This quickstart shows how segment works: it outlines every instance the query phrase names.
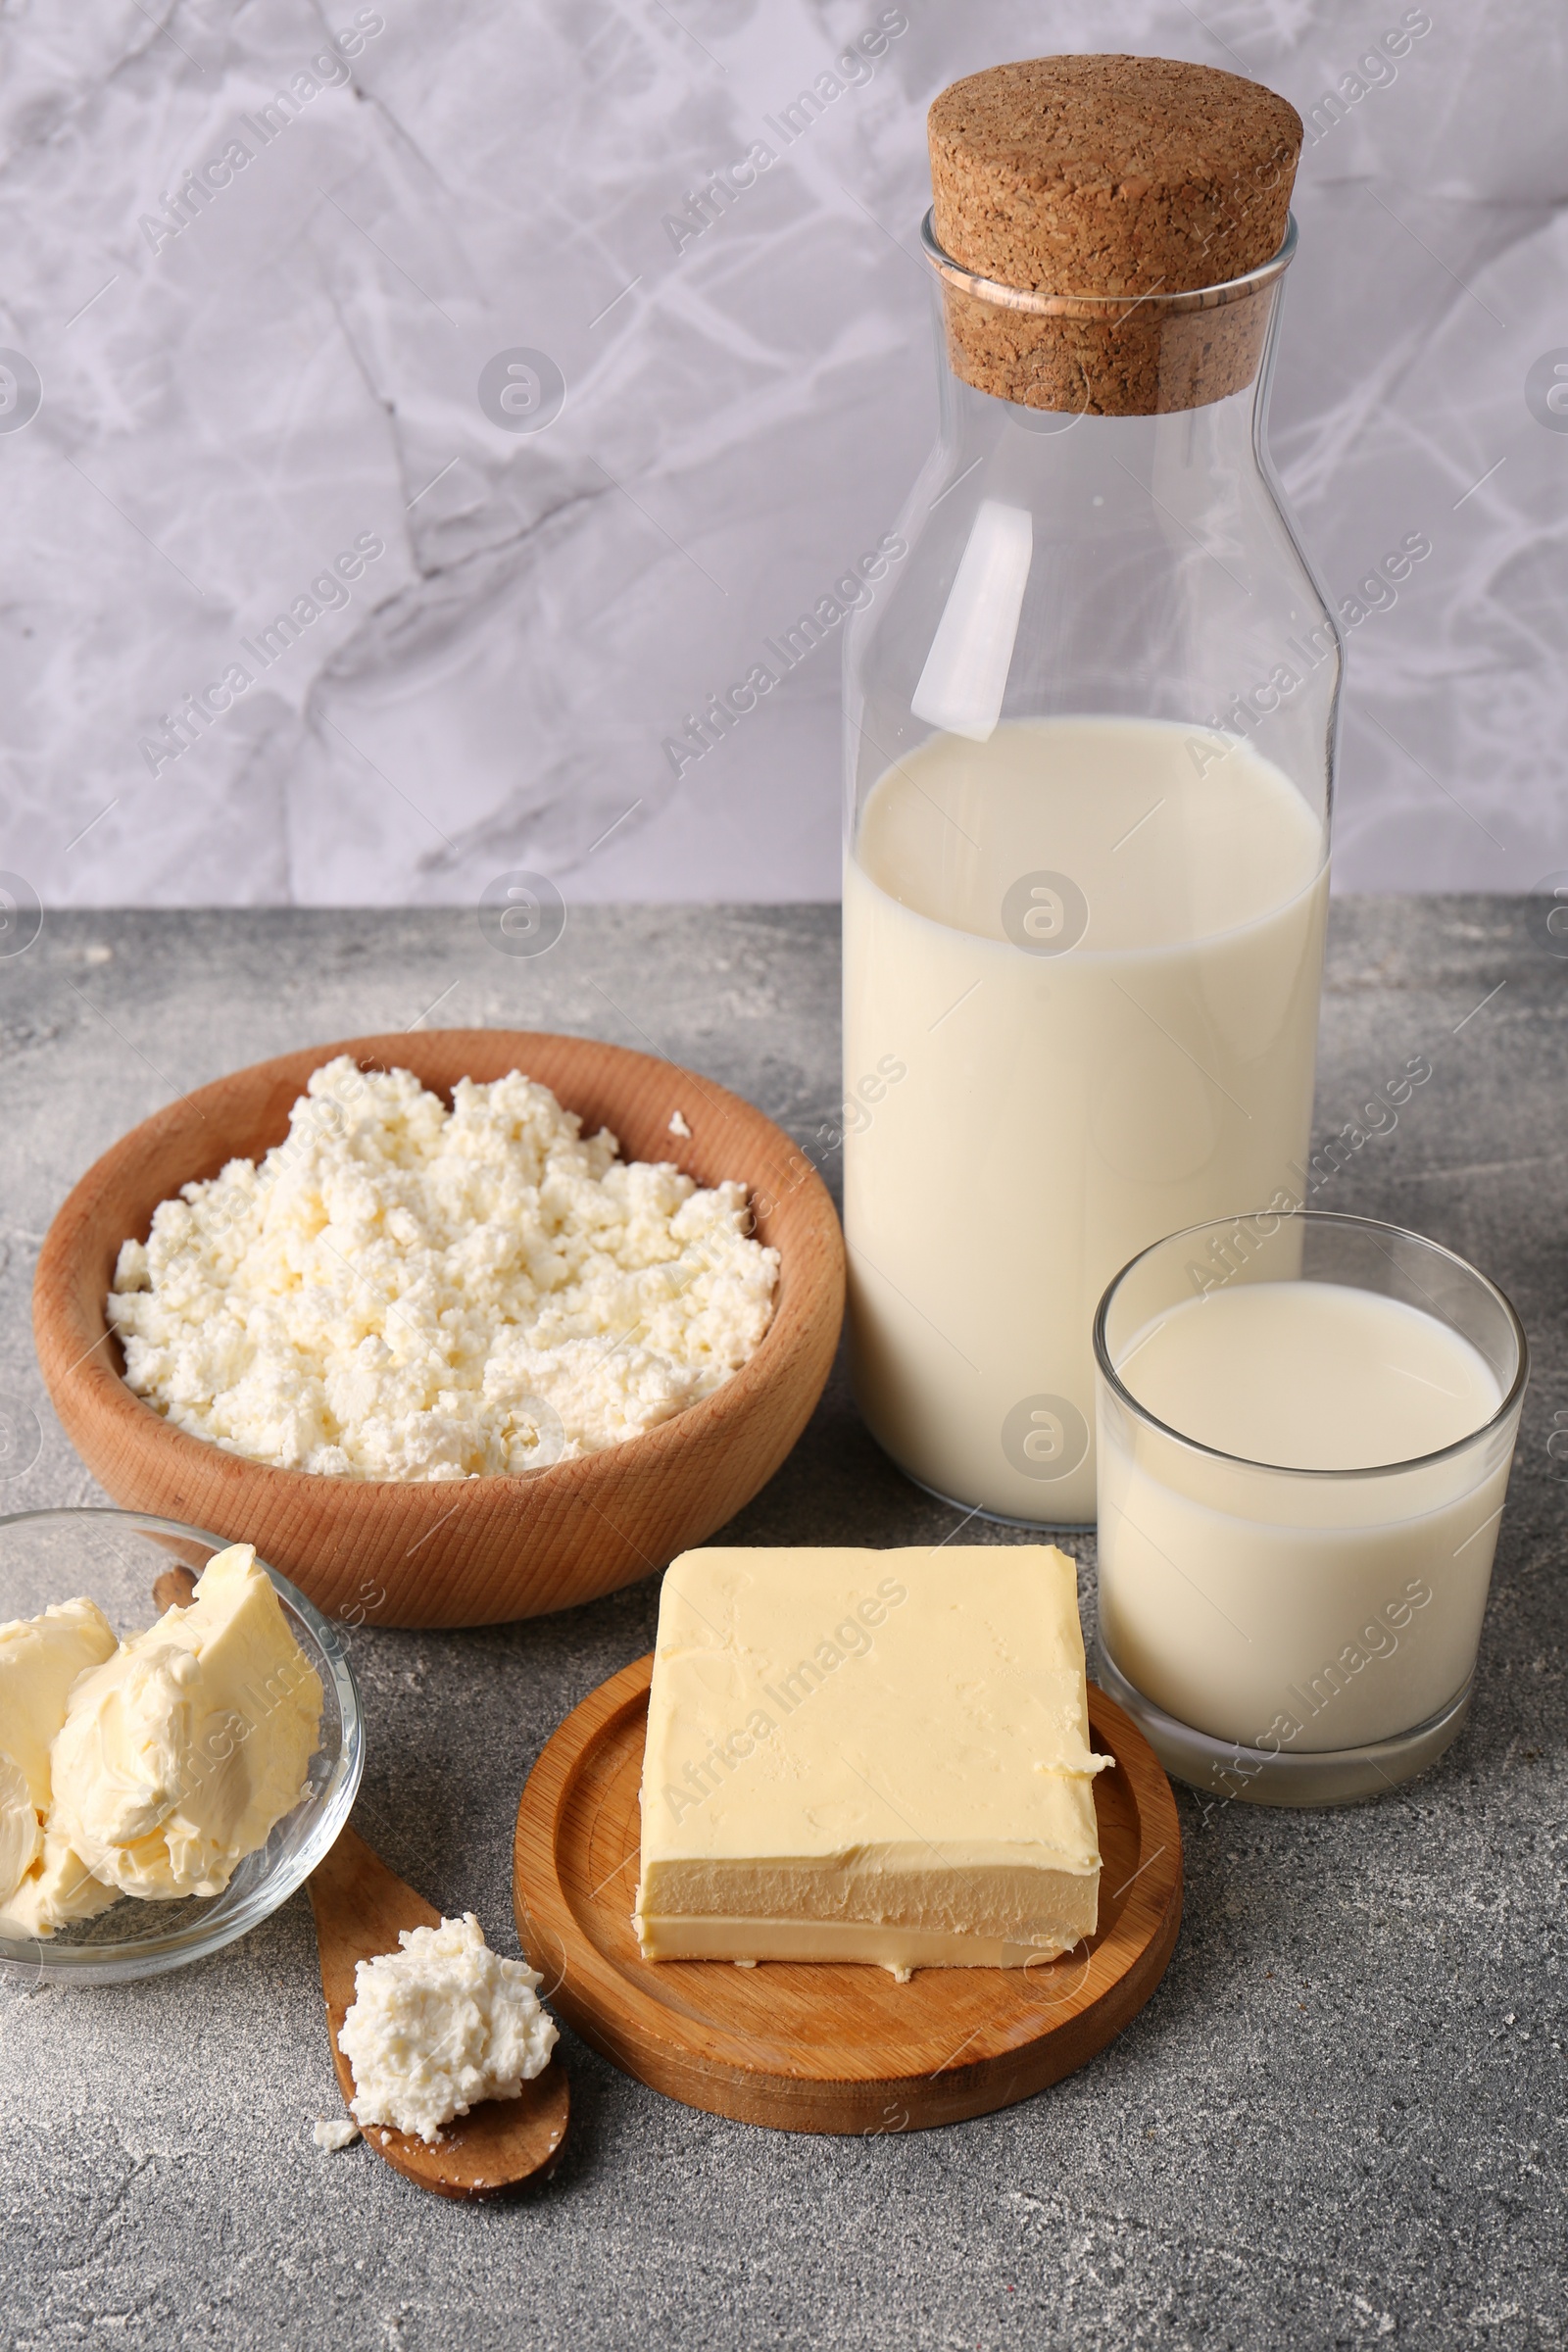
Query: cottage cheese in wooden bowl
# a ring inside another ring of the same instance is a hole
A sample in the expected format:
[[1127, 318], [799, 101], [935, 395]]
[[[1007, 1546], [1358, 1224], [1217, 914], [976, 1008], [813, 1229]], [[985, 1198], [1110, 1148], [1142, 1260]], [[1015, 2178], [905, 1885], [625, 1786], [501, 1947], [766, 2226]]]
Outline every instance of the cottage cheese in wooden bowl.
[[315, 1071], [291, 1111], [288, 1137], [258, 1163], [242, 1158], [156, 1208], [148, 1241], [125, 1240], [106, 1306], [124, 1352], [126, 1383], [179, 1428], [256, 1461], [321, 1474], [386, 1480], [438, 1480], [536, 1470], [642, 1435], [714, 1391], [754, 1354], [771, 1320], [780, 1254], [751, 1236], [748, 1187], [733, 1180], [706, 1189], [670, 1162], [624, 1161], [608, 1128], [590, 1136], [548, 1088], [514, 1071], [487, 1085], [460, 1079], [450, 1107], [406, 1069], [366, 1073], [345, 1054]]
[[649, 1574], [727, 1521], [777, 1468], [804, 1426], [830, 1368], [843, 1305], [843, 1249], [832, 1204], [808, 1159], [761, 1113], [710, 1080], [621, 1048], [536, 1032], [442, 1031], [353, 1040], [263, 1062], [180, 1099], [122, 1139], [80, 1181], [53, 1223], [39, 1261], [33, 1311], [41, 1366], [67, 1432], [111, 1495], [254, 1542], [318, 1603], [352, 1622], [427, 1625], [492, 1622], [571, 1604]]

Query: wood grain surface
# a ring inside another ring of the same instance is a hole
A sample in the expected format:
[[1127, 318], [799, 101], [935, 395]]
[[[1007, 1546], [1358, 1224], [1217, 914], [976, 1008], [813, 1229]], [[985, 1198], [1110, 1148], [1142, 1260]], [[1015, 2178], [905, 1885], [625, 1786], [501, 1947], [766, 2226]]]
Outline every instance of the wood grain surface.
[[[594, 1041], [527, 1031], [449, 1030], [349, 1039], [255, 1064], [176, 1101], [123, 1137], [78, 1182], [49, 1227], [34, 1281], [34, 1333], [42, 1373], [63, 1425], [84, 1462], [116, 1502], [254, 1544], [329, 1616], [397, 1627], [476, 1625], [530, 1616], [583, 1602], [653, 1572], [725, 1524], [777, 1470], [808, 1421], [831, 1365], [843, 1312], [844, 1248], [833, 1204], [807, 1157], [760, 1111], [715, 1084], [657, 1057]], [[595, 1454], [527, 1475], [419, 1484], [328, 1478], [256, 1464], [177, 1430], [128, 1389], [104, 1306], [120, 1246], [128, 1235], [145, 1240], [156, 1205], [237, 1155], [256, 1159], [286, 1137], [289, 1111], [313, 1071], [344, 1053], [366, 1069], [404, 1067], [447, 1098], [460, 1076], [486, 1082], [516, 1068], [550, 1087], [590, 1132], [608, 1124], [626, 1157], [673, 1161], [704, 1186], [734, 1178], [751, 1187], [758, 1236], [782, 1253], [773, 1323], [753, 1357], [717, 1392], [653, 1431]], [[693, 1131], [688, 1139], [668, 1132], [677, 1108]]]
[[544, 1749], [521, 1796], [514, 1848], [514, 1896], [521, 1945], [555, 1987], [551, 2006], [592, 2046], [632, 2075], [684, 2103], [751, 2123], [830, 2133], [876, 2135], [955, 2122], [1018, 2102], [1081, 2067], [1124, 2028], [1154, 1991], [1175, 1944], [1181, 1915], [1181, 1840], [1170, 1784], [1129, 1717], [1093, 1685], [1088, 1689], [1094, 1745], [1116, 1760], [1095, 1783], [1102, 1870], [1098, 1933], [1086, 1946], [1038, 1969], [922, 1969], [905, 1985], [877, 1966], [643, 1961], [631, 1926], [639, 1858], [639, 1793], [653, 1655], [612, 1677], [571, 1713]]
[[[365, 2130], [366, 2142], [395, 2170], [435, 2193], [456, 2200], [494, 2199], [554, 2167], [565, 2137], [569, 2109], [569, 2083], [558, 2047], [544, 2073], [525, 2084], [518, 2098], [486, 2100], [443, 2128], [441, 2143], [430, 2147], [418, 2136], [368, 2125]], [[357, 1962], [398, 1950], [401, 1930], [440, 1925], [440, 1914], [391, 1872], [349, 1825], [344, 1828], [333, 1847], [309, 1880], [333, 2060], [346, 2105], [356, 2096], [353, 2072], [337, 2038], [354, 1996]]]

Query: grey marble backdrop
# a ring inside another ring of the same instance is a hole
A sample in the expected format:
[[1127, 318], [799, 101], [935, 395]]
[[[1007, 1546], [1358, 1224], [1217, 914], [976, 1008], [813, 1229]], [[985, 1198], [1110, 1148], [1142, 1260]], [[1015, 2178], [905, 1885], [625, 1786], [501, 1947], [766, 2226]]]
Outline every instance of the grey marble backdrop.
[[[923, 109], [944, 82], [992, 61], [1058, 49], [1122, 47], [1231, 66], [1281, 88], [1308, 118], [1272, 442], [1306, 538], [1335, 596], [1348, 599], [1407, 533], [1426, 534], [1433, 552], [1402, 583], [1364, 590], [1352, 635], [1336, 860], [1342, 888], [1523, 889], [1567, 864], [1568, 173], [1562, 0], [42, 0], [0, 15], [0, 476], [5, 710], [0, 863], [50, 905], [472, 902], [507, 868], [544, 870], [571, 900], [833, 897], [838, 874], [838, 651], [828, 641], [722, 744], [676, 775], [662, 744], [890, 524], [935, 430], [929, 297], [913, 247], [927, 196]], [[825, 73], [845, 86], [798, 135], [782, 111]], [[731, 194], [705, 219], [688, 198], [724, 168]], [[185, 698], [214, 686], [223, 714], [198, 724]]]

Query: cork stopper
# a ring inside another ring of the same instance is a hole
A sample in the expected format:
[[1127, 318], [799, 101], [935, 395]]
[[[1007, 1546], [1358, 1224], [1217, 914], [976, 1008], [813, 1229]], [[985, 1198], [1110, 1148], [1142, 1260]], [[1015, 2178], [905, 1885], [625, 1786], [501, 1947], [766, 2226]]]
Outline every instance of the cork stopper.
[[[937, 97], [928, 116], [935, 243], [952, 266], [943, 270], [950, 358], [956, 372], [984, 392], [1041, 409], [1109, 415], [1148, 414], [1201, 405], [1245, 387], [1257, 372], [1272, 289], [1226, 286], [1268, 263], [1281, 249], [1303, 127], [1293, 106], [1270, 90], [1227, 72], [1174, 61], [1116, 55], [1071, 55], [999, 66], [956, 82]], [[1010, 302], [964, 285], [965, 274], [999, 282]]]

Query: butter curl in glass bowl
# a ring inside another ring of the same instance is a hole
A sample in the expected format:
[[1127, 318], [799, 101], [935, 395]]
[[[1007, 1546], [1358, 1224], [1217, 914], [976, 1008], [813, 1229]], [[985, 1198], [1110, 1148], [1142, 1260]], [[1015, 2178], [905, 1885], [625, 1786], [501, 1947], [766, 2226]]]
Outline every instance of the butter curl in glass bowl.
[[[364, 1764], [363, 1719], [344, 1637], [286, 1580], [242, 1546], [172, 1520], [115, 1510], [62, 1509], [0, 1519], [0, 1976], [24, 1982], [103, 1984], [157, 1975], [212, 1953], [257, 1927], [286, 1900], [333, 1844], [353, 1803]], [[164, 1608], [153, 1588], [176, 1570], [201, 1588], [193, 1606]]]

